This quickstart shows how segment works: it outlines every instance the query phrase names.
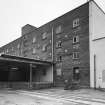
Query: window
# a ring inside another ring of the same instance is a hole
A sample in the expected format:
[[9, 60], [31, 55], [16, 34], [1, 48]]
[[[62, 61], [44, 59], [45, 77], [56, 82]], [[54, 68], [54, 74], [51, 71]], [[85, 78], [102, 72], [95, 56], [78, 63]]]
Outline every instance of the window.
[[73, 52], [73, 59], [78, 59], [79, 57], [79, 52]]
[[62, 60], [62, 56], [58, 56], [56, 60], [56, 61], [61, 62]]
[[13, 46], [12, 48], [12, 52], [14, 50]]
[[18, 44], [17, 46], [18, 50], [20, 48], [20, 44]]
[[53, 55], [51, 54], [53, 53], [49, 53], [49, 56]]
[[27, 43], [28, 39], [28, 36], [26, 35], [24, 35], [23, 40], [24, 43]]
[[79, 49], [80, 48], [80, 44], [74, 44], [73, 47], [73, 49]]
[[65, 38], [68, 38], [68, 35], [65, 35]]
[[55, 33], [57, 34], [61, 33], [62, 29], [61, 25], [60, 24], [57, 28], [56, 26]]
[[40, 58], [37, 54], [35, 57], [35, 59], [40, 60]]
[[78, 18], [74, 20], [73, 21], [73, 28], [77, 27], [78, 25], [79, 27], [79, 18]]
[[46, 75], [47, 73], [46, 69], [43, 70], [43, 75]]
[[36, 54], [36, 49], [34, 47], [32, 53], [35, 54]]
[[6, 52], [7, 53], [10, 51], [7, 49]]
[[46, 39], [47, 37], [47, 32], [44, 32], [42, 35], [42, 39]]
[[42, 50], [42, 51], [46, 51], [47, 49], [47, 45], [43, 45]]
[[56, 74], [59, 76], [63, 75], [62, 74], [61, 68], [57, 68], [56, 70]]
[[79, 42], [79, 36], [74, 36], [73, 39], [73, 43], [75, 43]]
[[3, 53], [4, 55], [4, 52], [0, 52], [0, 57]]
[[67, 53], [68, 51], [69, 50], [65, 49], [64, 52]]
[[33, 37], [33, 39], [32, 43], [35, 43], [36, 41], [36, 37]]
[[73, 80], [77, 80], [76, 81], [80, 80], [80, 74], [79, 67], [74, 67], [73, 70]]
[[52, 42], [52, 40], [50, 40], [50, 45]]
[[62, 42], [60, 41], [59, 40], [56, 44], [56, 47], [59, 48], [62, 46]]

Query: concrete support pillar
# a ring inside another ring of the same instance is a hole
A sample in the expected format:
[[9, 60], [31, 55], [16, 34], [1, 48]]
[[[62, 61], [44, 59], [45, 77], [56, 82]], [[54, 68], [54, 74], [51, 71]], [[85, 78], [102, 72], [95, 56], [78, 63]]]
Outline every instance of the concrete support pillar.
[[32, 88], [32, 64], [30, 64], [30, 79], [29, 84], [29, 88]]

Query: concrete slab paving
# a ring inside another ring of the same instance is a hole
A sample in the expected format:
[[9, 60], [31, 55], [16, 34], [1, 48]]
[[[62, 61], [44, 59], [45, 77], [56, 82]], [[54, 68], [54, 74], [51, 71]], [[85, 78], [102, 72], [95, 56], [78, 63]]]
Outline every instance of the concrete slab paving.
[[63, 88], [51, 88], [53, 89], [49, 89], [33, 90], [10, 90], [6, 89], [0, 90], [0, 105], [105, 105], [105, 92], [99, 91], [100, 90], [87, 89], [71, 90], [63, 90]]

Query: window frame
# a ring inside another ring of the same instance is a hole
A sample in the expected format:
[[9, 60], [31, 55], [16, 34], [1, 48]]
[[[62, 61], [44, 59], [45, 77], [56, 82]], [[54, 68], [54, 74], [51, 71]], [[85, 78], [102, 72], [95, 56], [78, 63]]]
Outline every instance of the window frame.
[[[80, 71], [79, 67], [73, 67], [73, 80], [75, 81], [79, 81], [80, 79]], [[77, 71], [78, 71], [78, 72], [77, 73]]]
[[46, 44], [42, 46], [42, 51], [45, 52], [47, 51], [47, 45]]
[[56, 75], [58, 76], [62, 76], [62, 69], [61, 68], [57, 68], [56, 71]]
[[62, 41], [58, 41], [57, 43], [56, 41], [56, 48], [61, 48], [62, 46]]
[[[72, 38], [73, 42], [74, 43], [78, 43], [79, 41], [80, 40], [78, 34], [77, 36], [73, 36], [73, 40]], [[76, 42], [75, 40], [76, 38]]]
[[43, 32], [45, 33], [42, 33], [42, 40], [48, 39], [47, 38], [47, 32]]
[[55, 34], [60, 34], [62, 31], [62, 25], [58, 25], [55, 29]]
[[81, 19], [77, 18], [73, 20], [73, 28], [78, 27], [80, 24], [80, 20]]
[[36, 54], [36, 48], [32, 48], [32, 54]]
[[60, 54], [58, 57], [57, 55], [56, 61], [58, 62], [62, 62], [62, 56]]
[[80, 57], [80, 52], [73, 52], [72, 57], [74, 59], [79, 59]]
[[36, 37], [33, 37], [32, 42], [33, 44], [36, 43]]

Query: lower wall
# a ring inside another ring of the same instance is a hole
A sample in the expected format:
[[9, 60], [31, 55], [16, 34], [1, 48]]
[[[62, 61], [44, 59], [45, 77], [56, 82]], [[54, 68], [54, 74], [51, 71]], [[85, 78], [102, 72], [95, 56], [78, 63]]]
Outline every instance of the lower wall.
[[27, 82], [10, 82], [12, 83], [4, 82], [0, 82], [0, 88], [5, 88], [18, 89], [38, 89], [49, 88], [53, 87], [53, 83], [48, 82], [50, 83], [47, 82], [45, 83], [41, 82], [43, 83], [32, 83], [32, 87], [29, 86], [31, 85]]

